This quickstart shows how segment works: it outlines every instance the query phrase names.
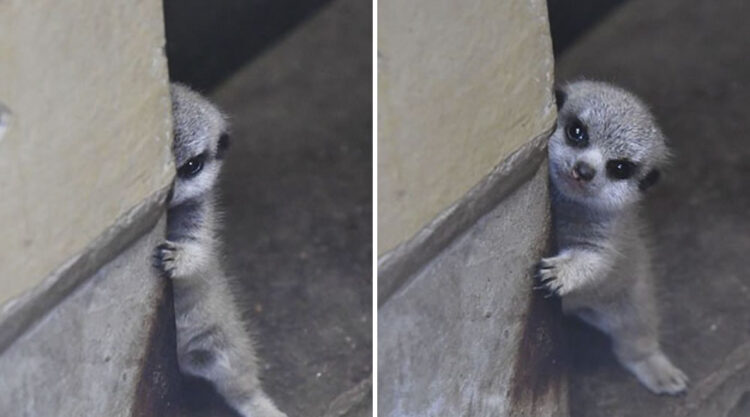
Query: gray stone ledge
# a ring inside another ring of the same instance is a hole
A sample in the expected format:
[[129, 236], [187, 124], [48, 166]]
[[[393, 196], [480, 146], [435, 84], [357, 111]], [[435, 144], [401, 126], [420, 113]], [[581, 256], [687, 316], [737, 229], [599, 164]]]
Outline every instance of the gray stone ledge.
[[137, 239], [154, 227], [165, 209], [165, 204], [169, 187], [158, 191], [122, 216], [98, 237], [83, 251], [70, 259], [36, 287], [9, 301], [0, 307], [0, 355], [21, 335], [33, 324], [58, 304], [70, 293]]
[[401, 244], [392, 250], [382, 255], [378, 261], [378, 305], [382, 306], [406, 281], [445, 248], [458, 236], [535, 174], [546, 157], [546, 142], [554, 127], [553, 125], [548, 130], [539, 135], [516, 151], [492, 170], [487, 176], [470, 190], [465, 196], [445, 210], [409, 240]]

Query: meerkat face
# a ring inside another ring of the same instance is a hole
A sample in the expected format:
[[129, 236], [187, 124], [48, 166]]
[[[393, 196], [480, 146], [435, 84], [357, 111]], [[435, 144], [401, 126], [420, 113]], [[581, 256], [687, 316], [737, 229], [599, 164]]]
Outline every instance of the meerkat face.
[[568, 198], [602, 210], [618, 210], [640, 200], [642, 193], [659, 179], [659, 167], [666, 162], [668, 155], [664, 137], [647, 108], [638, 98], [619, 88], [600, 82], [581, 81], [566, 86], [557, 93], [559, 111], [556, 130], [549, 140], [550, 176], [557, 189]]
[[223, 114], [211, 103], [199, 94], [180, 84], [172, 84], [171, 91], [174, 126], [173, 124], [174, 136], [173, 151], [177, 172], [172, 195], [169, 205], [173, 207], [189, 200], [197, 198], [213, 188], [220, 170], [225, 151], [229, 144], [229, 136], [227, 132], [227, 123]]

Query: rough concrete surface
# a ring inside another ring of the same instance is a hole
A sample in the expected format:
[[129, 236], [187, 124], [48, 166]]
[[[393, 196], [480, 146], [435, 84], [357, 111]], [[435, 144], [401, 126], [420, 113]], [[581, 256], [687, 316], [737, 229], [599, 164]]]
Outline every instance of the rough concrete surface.
[[[216, 89], [211, 96], [230, 116], [232, 140], [221, 182], [226, 258], [230, 270], [239, 282], [248, 318], [255, 326], [260, 356], [265, 364], [264, 384], [269, 394], [289, 417], [358, 416], [371, 414], [371, 395], [360, 387], [368, 385], [372, 370], [372, 139], [372, 46], [371, 3], [365, 0], [337, 0], [330, 4]], [[233, 415], [214, 397], [202, 395], [206, 387], [192, 391], [194, 416]]]
[[160, 393], [167, 394], [170, 390], [170, 375], [175, 376], [176, 366], [173, 353], [158, 359], [161, 363], [173, 365], [171, 374], [167, 368], [152, 369], [145, 377], [142, 372], [146, 360], [150, 355], [152, 328], [156, 319], [164, 315], [155, 314], [163, 302], [166, 287], [165, 280], [155, 275], [150, 263], [151, 251], [164, 236], [164, 221], [161, 221], [149, 234], [141, 238], [119, 256], [106, 265], [51, 312], [12, 344], [0, 357], [0, 415], [26, 417], [53, 416], [67, 417], [80, 416], [131, 416], [138, 401], [146, 401], [145, 397], [136, 398], [137, 387], [142, 386], [141, 392], [155, 393], [154, 402], [161, 402]]
[[[552, 304], [538, 302], [538, 294], [532, 296], [530, 268], [544, 251], [548, 235], [547, 172], [544, 165], [531, 180], [509, 196], [426, 266], [380, 307], [378, 325], [378, 406], [380, 415], [392, 417], [461, 416], [567, 416], [567, 399], [564, 373], [555, 329], [560, 329], [560, 316], [546, 309]], [[541, 318], [533, 307], [540, 307], [546, 310]], [[551, 321], [540, 327], [538, 320]]]
[[36, 286], [2, 305], [0, 309], [0, 354], [33, 323], [45, 315], [80, 285], [85, 282], [103, 266], [117, 256], [139, 238], [153, 228], [163, 214], [169, 188], [164, 188], [143, 201], [120, 218], [95, 239], [82, 251], [73, 256]]
[[171, 124], [161, 0], [133, 2], [120, 0], [105, 3], [93, 0], [62, 2], [43, 0], [31, 2], [0, 1], [0, 101], [11, 111], [5, 134], [0, 143], [0, 195], [0, 226], [4, 232], [0, 244], [0, 304], [38, 284], [55, 269], [82, 250], [120, 217], [142, 201], [168, 185], [174, 173], [170, 149]]
[[436, 256], [484, 215], [520, 186], [524, 184], [538, 171], [538, 167], [547, 158], [547, 138], [554, 125], [553, 123], [548, 130], [520, 148], [494, 169], [459, 200], [433, 220], [413, 237], [395, 249], [378, 258], [378, 305], [382, 305], [405, 281]]
[[571, 375], [571, 411], [574, 416], [702, 416], [745, 416], [749, 415], [750, 381], [750, 281], [747, 270], [747, 254], [750, 247], [750, 149], [747, 145], [750, 123], [746, 113], [750, 94], [750, 60], [746, 59], [750, 44], [750, 4], [741, 0], [712, 2], [694, 0], [653, 2], [640, 0], [626, 3], [565, 53], [558, 63], [558, 79], [563, 80], [583, 76], [613, 81], [633, 90], [651, 105], [674, 149], [673, 163], [649, 197], [644, 211], [652, 230], [657, 268], [657, 292], [662, 314], [662, 336], [664, 349], [692, 379], [688, 395], [675, 398], [653, 396], [616, 364], [605, 337], [571, 320], [568, 330], [573, 340], [573, 371]]
[[411, 1], [383, 0], [378, 3], [379, 28], [378, 35], [378, 154], [378, 255], [382, 255], [408, 239], [465, 194], [511, 153], [544, 131], [556, 117], [552, 95], [553, 63], [545, 0], [514, 0], [510, 1], [476, 0], [458, 2], [447, 0], [415, 0]]

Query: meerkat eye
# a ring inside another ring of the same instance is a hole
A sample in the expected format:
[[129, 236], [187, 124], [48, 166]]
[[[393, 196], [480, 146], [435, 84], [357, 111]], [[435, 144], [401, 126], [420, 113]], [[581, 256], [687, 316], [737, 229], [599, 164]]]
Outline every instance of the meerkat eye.
[[180, 167], [177, 172], [178, 176], [182, 178], [190, 178], [198, 174], [202, 169], [204, 165], [205, 155], [204, 153], [189, 160]]
[[566, 132], [567, 142], [572, 146], [582, 148], [588, 146], [589, 142], [588, 134], [584, 125], [577, 119], [575, 119], [567, 125]]
[[636, 168], [636, 164], [626, 159], [621, 159], [619, 160], [609, 160], [606, 165], [606, 169], [607, 173], [610, 178], [620, 180], [624, 180], [632, 177], [635, 172]]

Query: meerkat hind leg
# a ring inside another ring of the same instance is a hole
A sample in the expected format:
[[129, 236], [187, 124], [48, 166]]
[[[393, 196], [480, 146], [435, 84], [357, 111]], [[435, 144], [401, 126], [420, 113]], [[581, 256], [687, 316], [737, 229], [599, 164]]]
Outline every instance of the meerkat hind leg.
[[278, 410], [270, 398], [263, 391], [258, 391], [251, 397], [243, 397], [233, 398], [227, 397], [227, 400], [233, 408], [240, 412], [240, 414], [246, 417], [288, 417], [284, 413]]
[[221, 365], [214, 370], [213, 381], [216, 388], [222, 395], [230, 406], [236, 410], [244, 417], [286, 417], [286, 415], [277, 409], [275, 405], [272, 401], [261, 388], [259, 380], [252, 375], [238, 372], [232, 368]]
[[223, 396], [227, 403], [244, 417], [287, 417], [284, 413], [279, 410], [261, 388], [260, 381], [253, 375], [247, 372], [243, 372], [231, 366], [228, 357], [227, 352], [199, 349], [188, 353], [187, 358], [192, 361], [183, 372], [210, 380], [218, 392]]
[[648, 389], [657, 394], [669, 394], [673, 395], [682, 393], [687, 389], [688, 379], [686, 375], [679, 369], [673, 365], [663, 352], [657, 350], [644, 358], [635, 360], [626, 360], [620, 359], [623, 366], [633, 373]]
[[247, 368], [248, 364], [253, 362], [253, 358], [243, 358], [235, 351], [226, 346], [221, 330], [215, 327], [205, 331], [194, 337], [186, 344], [180, 365], [182, 371], [187, 374], [205, 379], [212, 382], [217, 391], [223, 396], [227, 403], [244, 417], [287, 417], [284, 413], [278, 410], [272, 401], [263, 391], [259, 380], [253, 371]]
[[679, 369], [673, 365], [660, 348], [655, 325], [642, 315], [642, 311], [633, 308], [628, 312], [621, 311], [611, 315], [605, 311], [597, 310], [596, 319], [589, 322], [609, 334], [612, 340], [614, 353], [621, 364], [637, 377], [639, 381], [651, 391], [657, 394], [679, 394], [687, 389], [688, 377]]

